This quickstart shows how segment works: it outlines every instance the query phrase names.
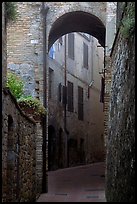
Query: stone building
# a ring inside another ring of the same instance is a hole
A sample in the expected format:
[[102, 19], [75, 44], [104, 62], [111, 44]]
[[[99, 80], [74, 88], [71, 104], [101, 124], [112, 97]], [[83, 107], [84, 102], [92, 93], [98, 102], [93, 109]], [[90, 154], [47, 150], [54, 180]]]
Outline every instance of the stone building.
[[[49, 124], [49, 169], [55, 169], [59, 167], [72, 166], [74, 165], [90, 163], [104, 160], [104, 143], [103, 139], [104, 123], [103, 101], [100, 101], [101, 91], [101, 81], [103, 80], [104, 56], [104, 50], [98, 42], [96, 38], [85, 33], [78, 32], [80, 33], [70, 33], [58, 39], [51, 48], [49, 54], [49, 92], [48, 96], [49, 100], [48, 106], [49, 106]], [[66, 94], [66, 100], [65, 97], [65, 92]], [[65, 91], [65, 86], [67, 90]]]
[[[26, 93], [39, 97], [48, 110], [48, 102], [51, 103], [51, 99], [47, 100], [50, 95], [50, 84], [48, 78], [53, 77], [55, 65], [48, 60], [48, 53], [54, 42], [59, 39], [64, 35], [73, 32], [84, 32], [97, 38], [99, 43], [104, 47], [105, 55], [104, 69], [105, 79], [104, 117], [104, 134], [107, 152], [106, 169], [106, 196], [108, 201], [134, 201], [134, 195], [135, 155], [134, 119], [134, 67], [134, 35], [130, 38], [124, 38], [121, 34], [121, 29], [118, 29], [120, 20], [123, 20], [124, 14], [128, 17], [133, 13], [128, 14], [124, 12], [126, 11], [131, 2], [101, 2], [17, 2], [19, 15], [16, 22], [9, 24], [7, 29], [7, 61], [8, 67], [14, 71], [17, 70], [18, 74], [21, 74], [26, 81]], [[45, 139], [42, 150], [42, 139], [39, 143], [38, 152], [43, 152], [44, 157], [46, 154], [46, 160], [43, 156], [44, 164], [48, 157], [47, 151], [48, 147], [48, 132], [54, 136], [56, 132], [61, 141], [63, 131], [66, 129], [66, 138], [69, 139], [70, 133], [68, 130], [68, 118], [62, 126], [57, 130], [52, 127], [55, 122], [48, 116], [44, 125], [43, 138]], [[2, 168], [4, 181], [6, 181], [7, 155], [7, 130], [3, 129], [3, 164]], [[65, 164], [67, 166], [67, 151], [64, 152], [65, 157], [59, 162], [58, 166], [61, 167]], [[6, 76], [6, 67], [3, 63], [2, 71], [3, 75], [3, 85], [5, 82]], [[72, 82], [76, 78], [67, 72], [67, 81]], [[45, 174], [41, 178], [41, 162], [39, 162], [39, 178], [45, 182]], [[73, 151], [72, 146], [75, 146], [76, 142], [70, 140], [71, 152], [69, 159]], [[30, 201], [28, 194], [21, 200]], [[66, 116], [75, 115], [77, 114], [67, 111]], [[96, 93], [93, 90], [95, 82], [90, 90], [90, 94]], [[78, 143], [82, 149], [83, 140], [79, 140]], [[116, 23], [116, 11], [117, 11], [119, 21]], [[87, 88], [82, 81], [78, 86], [84, 85], [85, 89]], [[2, 124], [6, 124], [7, 119], [8, 114]], [[3, 187], [3, 196], [5, 191], [7, 187]], [[43, 166], [44, 172], [48, 167]], [[5, 95], [3, 91], [3, 105]], [[67, 82], [67, 83], [71, 88], [72, 84]], [[73, 66], [73, 62], [70, 68], [70, 72]], [[67, 99], [63, 96], [63, 102]], [[69, 147], [65, 141], [65, 147]], [[6, 50], [3, 45], [3, 52]], [[62, 87], [66, 84], [62, 82]], [[52, 114], [52, 109], [48, 112]], [[61, 108], [62, 113], [65, 109]], [[64, 87], [60, 90], [66, 90]], [[2, 60], [5, 64], [3, 56]], [[61, 147], [59, 151], [63, 151]], [[75, 156], [71, 161], [75, 160]], [[76, 106], [73, 107], [75, 111]], [[39, 131], [42, 129], [38, 127]], [[12, 106], [15, 108], [15, 104]], [[6, 106], [4, 105], [4, 111]], [[57, 67], [59, 66], [57, 62]], [[72, 100], [70, 104], [72, 105]]]
[[[101, 88], [101, 83], [103, 66], [104, 54], [103, 48], [99, 45], [96, 39], [89, 35], [84, 33], [71, 33], [58, 39], [52, 47], [49, 53], [50, 54], [49, 61], [49, 126], [52, 130], [56, 136], [57, 140], [55, 145], [57, 149], [55, 154], [56, 156], [53, 161], [58, 161], [61, 156], [58, 152], [60, 147], [61, 142], [59, 138], [62, 137], [64, 144], [65, 145], [61, 147], [62, 151], [64, 148], [64, 158], [62, 158], [62, 162], [64, 161], [64, 165], [62, 164], [62, 167], [65, 166], [65, 161], [68, 160], [68, 165], [74, 165], [83, 163], [87, 163], [104, 160], [103, 122], [104, 121], [103, 114], [103, 103], [100, 102]], [[66, 98], [66, 108], [65, 105], [65, 85], [67, 89]], [[67, 149], [68, 153], [65, 152], [65, 148]], [[66, 110], [66, 116], [63, 115]], [[50, 141], [50, 132], [49, 134], [49, 143]], [[67, 144], [65, 144], [65, 140], [67, 140]], [[50, 155], [49, 158], [50, 161]]]
[[[9, 69], [15, 72], [23, 78], [26, 82], [25, 93], [38, 98], [42, 101], [44, 97], [49, 98], [48, 106], [48, 118], [49, 142], [48, 146], [49, 152], [49, 170], [52, 166], [53, 169], [66, 166], [105, 160], [104, 159], [103, 123], [103, 103], [100, 102], [101, 82], [104, 70], [104, 50], [98, 42], [98, 40], [92, 36], [80, 32], [76, 34], [68, 34], [66, 41], [66, 63], [64, 56], [65, 51], [64, 49], [65, 37], [60, 37], [52, 48], [56, 46], [55, 59], [48, 58], [47, 67], [47, 71], [49, 68], [49, 73], [47, 73], [47, 86], [49, 89], [49, 97], [43, 92], [43, 84], [45, 83], [43, 80], [43, 57], [45, 57], [43, 51], [43, 34], [42, 30], [43, 22], [43, 18], [40, 12], [41, 6], [40, 2], [34, 3], [24, 2], [22, 3], [18, 3], [18, 8], [19, 16], [16, 24], [14, 23], [8, 27], [8, 45], [7, 43], [8, 55], [7, 60]], [[89, 10], [86, 3], [83, 5], [79, 3], [75, 8], [76, 11], [80, 9], [84, 12]], [[46, 24], [47, 36], [52, 23], [48, 20], [53, 12], [51, 7], [47, 19], [47, 26]], [[66, 86], [69, 94], [66, 107], [64, 103], [65, 89]], [[68, 11], [71, 4], [56, 4], [55, 6], [62, 8], [63, 6]], [[98, 4], [98, 9], [105, 9], [105, 4]], [[59, 100], [59, 91], [64, 94]], [[64, 67], [66, 65], [66, 79], [64, 79], [65, 72]], [[103, 15], [104, 10], [101, 14], [96, 10], [97, 15]], [[103, 45], [103, 38], [99, 37], [99, 39]], [[52, 39], [52, 31], [48, 37]], [[48, 1], [47, 6], [52, 6]], [[101, 20], [105, 21], [104, 15]], [[74, 46], [72, 41], [76, 41]], [[62, 26], [62, 35], [64, 31]], [[64, 15], [64, 9], [63, 13], [60, 15]], [[51, 19], [53, 22], [53, 15]], [[17, 31], [13, 33], [14, 29]], [[50, 49], [51, 44], [49, 44]]]
[[22, 111], [19, 107], [15, 98], [11, 93], [10, 90], [6, 88], [6, 79], [7, 65], [6, 30], [5, 7], [5, 1], [2, 4], [2, 63], [2, 202], [26, 202], [30, 201], [31, 202], [35, 201], [37, 192], [36, 171], [36, 134], [37, 130], [35, 121], [27, 117]]

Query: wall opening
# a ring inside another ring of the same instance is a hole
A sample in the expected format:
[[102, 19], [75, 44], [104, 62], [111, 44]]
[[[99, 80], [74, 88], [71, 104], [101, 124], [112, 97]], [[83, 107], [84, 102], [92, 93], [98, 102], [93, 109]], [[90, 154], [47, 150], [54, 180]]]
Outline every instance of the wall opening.
[[11, 202], [13, 200], [18, 200], [18, 188], [19, 190], [18, 181], [19, 181], [18, 174], [18, 160], [16, 152], [17, 144], [15, 140], [16, 137], [13, 136], [15, 135], [14, 128], [14, 123], [13, 119], [11, 115], [8, 115], [8, 129], [7, 146], [7, 189], [8, 187], [7, 191], [8, 195], [7, 202]]
[[55, 128], [51, 125], [48, 127], [48, 168], [49, 172], [51, 170], [55, 170], [56, 168], [57, 162], [57, 160], [56, 155], [57, 157], [56, 151], [57, 147], [56, 134]]
[[[48, 44], [49, 56], [47, 56], [48, 61], [47, 74], [49, 73], [49, 68], [52, 68], [54, 72], [54, 98], [48, 98], [49, 114], [48, 120], [50, 125], [48, 128], [48, 170], [50, 171], [62, 168], [75, 166], [89, 164], [93, 162], [101, 162], [105, 160], [104, 155], [104, 146], [101, 135], [103, 134], [104, 130], [100, 133], [99, 127], [101, 118], [102, 116], [102, 125], [104, 121], [102, 115], [99, 119], [99, 112], [103, 112], [103, 102], [100, 100], [101, 80], [104, 75], [104, 58], [105, 36], [105, 27], [99, 18], [83, 11], [79, 11], [75, 12], [71, 12], [63, 15], [52, 25], [48, 38]], [[95, 59], [100, 57], [100, 53], [101, 51], [102, 65], [98, 60], [93, 62]], [[76, 45], [76, 36], [84, 41], [80, 44], [79, 41]], [[59, 126], [61, 127], [57, 133], [54, 128]], [[92, 114], [93, 120], [89, 121], [90, 115], [93, 111], [94, 113]], [[88, 142], [93, 136], [91, 148], [89, 142]], [[89, 126], [93, 127], [92, 131], [87, 130]], [[99, 159], [97, 154], [102, 154], [102, 158]], [[98, 75], [97, 77], [95, 73], [95, 67], [97, 67], [96, 71]], [[47, 81], [49, 88], [50, 88], [50, 81]], [[86, 108], [85, 101], [90, 108]], [[51, 57], [51, 52], [54, 53], [54, 57]], [[80, 86], [82, 90], [82, 94], [79, 90]], [[92, 153], [87, 151], [93, 149]], [[47, 80], [51, 77], [48, 74]], [[73, 34], [73, 39], [69, 36]], [[76, 59], [76, 54], [80, 58]], [[64, 119], [65, 111], [66, 113], [66, 118]], [[77, 75], [74, 73], [77, 69]], [[71, 87], [67, 85], [71, 83]], [[100, 104], [99, 107], [95, 104]], [[85, 124], [85, 129], [82, 128]], [[83, 75], [85, 78], [82, 79]], [[99, 78], [100, 76], [100, 80], [98, 83]], [[68, 166], [64, 165], [67, 163]], [[99, 140], [98, 145], [97, 140]], [[101, 148], [99, 147], [101, 143]], [[81, 104], [82, 110], [80, 107]], [[55, 91], [57, 87], [57, 91]]]
[[49, 50], [54, 43], [54, 42], [62, 36], [68, 33], [75, 32], [82, 32], [87, 33], [97, 38], [100, 44], [104, 47], [105, 47], [105, 27], [99, 18], [89, 13], [81, 11], [77, 11], [73, 12], [70, 12], [63, 15], [55, 21], [50, 31], [49, 38]]

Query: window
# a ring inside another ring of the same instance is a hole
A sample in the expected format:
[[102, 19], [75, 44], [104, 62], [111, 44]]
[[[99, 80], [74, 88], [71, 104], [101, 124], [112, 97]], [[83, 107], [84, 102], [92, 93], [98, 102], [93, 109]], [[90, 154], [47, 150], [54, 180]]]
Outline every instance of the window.
[[49, 91], [48, 93], [49, 95], [50, 100], [52, 96], [52, 90], [53, 76], [53, 71], [50, 67], [49, 70]]
[[88, 45], [83, 42], [83, 67], [88, 69]]
[[79, 120], [83, 120], [83, 88], [79, 86], [78, 87], [78, 118]]
[[62, 100], [62, 96], [61, 98], [62, 94], [62, 86], [60, 82], [58, 88], [58, 94], [59, 92], [58, 97], [59, 102], [63, 101]]
[[100, 102], [103, 103], [104, 103], [104, 96], [105, 84], [105, 80], [102, 76], [101, 81], [101, 87], [100, 98]]
[[86, 33], [80, 32], [78, 32], [79, 34], [83, 36], [86, 40], [90, 41], [91, 37], [92, 36]]
[[73, 112], [74, 107], [73, 106], [73, 83], [72, 83], [68, 81], [68, 111]]
[[63, 44], [63, 38], [61, 36], [58, 40], [58, 52]]
[[62, 86], [63, 95], [62, 102], [65, 106], [67, 103], [67, 87], [66, 86]]
[[49, 56], [51, 59], [55, 59], [55, 45], [53, 44], [49, 51]]
[[61, 45], [63, 44], [63, 38], [61, 36], [58, 40]]
[[69, 33], [68, 36], [68, 57], [72, 59], [73, 61], [74, 59], [74, 33]]
[[36, 98], [39, 99], [39, 82], [40, 81], [36, 80], [35, 93], [36, 91]]

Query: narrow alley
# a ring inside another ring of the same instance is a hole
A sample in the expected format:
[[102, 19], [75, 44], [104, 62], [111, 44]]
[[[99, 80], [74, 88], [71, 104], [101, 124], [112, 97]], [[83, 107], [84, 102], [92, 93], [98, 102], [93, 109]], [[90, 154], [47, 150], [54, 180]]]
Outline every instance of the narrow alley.
[[39, 198], [38, 197], [37, 202], [106, 202], [105, 197], [105, 175], [104, 177], [105, 169], [105, 164], [103, 162], [97, 163], [86, 165], [68, 168], [48, 172], [48, 193], [41, 194]]
[[2, 2], [2, 127], [2, 202], [46, 202], [135, 202], [135, 2]]

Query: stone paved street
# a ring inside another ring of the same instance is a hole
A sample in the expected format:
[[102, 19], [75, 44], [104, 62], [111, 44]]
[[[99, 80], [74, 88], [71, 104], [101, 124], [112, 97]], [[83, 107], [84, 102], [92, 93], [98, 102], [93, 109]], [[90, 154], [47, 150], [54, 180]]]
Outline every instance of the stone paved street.
[[102, 163], [98, 163], [69, 168], [53, 171], [48, 172], [48, 177], [49, 192], [45, 194], [41, 194], [37, 201], [35, 202], [106, 202], [105, 197], [105, 190], [104, 192], [105, 184], [105, 179], [104, 175], [105, 169], [105, 165], [102, 161]]

